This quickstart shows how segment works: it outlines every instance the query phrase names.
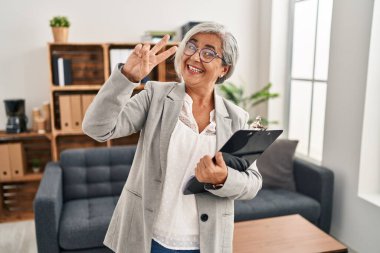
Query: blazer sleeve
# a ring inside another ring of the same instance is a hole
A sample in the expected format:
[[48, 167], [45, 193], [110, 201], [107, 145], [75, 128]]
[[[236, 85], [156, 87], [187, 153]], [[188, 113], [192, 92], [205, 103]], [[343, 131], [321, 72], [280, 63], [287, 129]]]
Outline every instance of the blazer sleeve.
[[146, 84], [144, 89], [132, 97], [132, 93], [135, 87], [139, 86], [139, 83], [134, 83], [128, 80], [121, 72], [121, 68], [124, 64], [119, 64], [114, 70], [109, 78], [101, 88], [87, 110], [82, 123], [82, 129], [85, 134], [100, 142], [104, 142], [111, 139], [130, 135], [142, 129], [145, 124], [150, 104], [152, 91], [150, 83]]
[[[221, 197], [226, 197], [232, 199], [253, 199], [261, 188], [262, 186], [262, 177], [258, 170], [257, 165], [256, 167], [256, 161], [245, 171], [241, 172], [234, 169], [230, 167], [227, 167], [228, 173], [226, 181], [220, 189], [213, 190], [212, 188], [205, 188], [210, 192], [215, 195]], [[248, 122], [249, 116], [247, 112], [244, 118], [244, 122], [242, 125], [242, 129], [248, 129]]]

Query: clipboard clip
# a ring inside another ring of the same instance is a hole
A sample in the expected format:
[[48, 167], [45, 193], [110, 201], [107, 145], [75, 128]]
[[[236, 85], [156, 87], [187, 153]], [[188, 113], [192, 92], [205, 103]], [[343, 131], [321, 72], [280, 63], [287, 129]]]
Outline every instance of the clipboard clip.
[[250, 125], [250, 129], [255, 130], [262, 131], [266, 131], [267, 128], [262, 124], [262, 118], [261, 116], [257, 116], [255, 119], [255, 121]]

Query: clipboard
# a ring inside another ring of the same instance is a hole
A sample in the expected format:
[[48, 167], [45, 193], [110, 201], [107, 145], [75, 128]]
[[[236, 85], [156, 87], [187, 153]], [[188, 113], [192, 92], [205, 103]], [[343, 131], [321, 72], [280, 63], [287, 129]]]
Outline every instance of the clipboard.
[[[223, 158], [227, 166], [240, 171], [244, 171], [263, 153], [281, 134], [284, 130], [239, 130], [233, 134], [220, 150], [222, 153]], [[205, 184], [198, 181], [195, 176], [192, 176], [185, 186], [183, 191], [185, 195], [207, 192], [205, 188]], [[215, 163], [215, 156], [213, 160]]]

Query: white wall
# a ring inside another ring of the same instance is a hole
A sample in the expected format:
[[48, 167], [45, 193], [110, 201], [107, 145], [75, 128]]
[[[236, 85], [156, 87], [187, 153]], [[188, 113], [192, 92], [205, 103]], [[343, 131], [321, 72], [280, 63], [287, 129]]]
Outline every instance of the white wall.
[[10, 98], [26, 98], [27, 117], [31, 118], [32, 107], [41, 106], [43, 102], [49, 100], [49, 80], [47, 48], [47, 42], [52, 41], [51, 29], [48, 25], [51, 17], [55, 15], [67, 15], [72, 23], [69, 36], [69, 42], [121, 42], [138, 41], [145, 30], [169, 30], [176, 29], [188, 21], [215, 21], [226, 25], [237, 38], [240, 48], [241, 56], [232, 80], [239, 82], [243, 80], [253, 86], [258, 84], [258, 72], [259, 6], [259, 0], [241, 0], [237, 1], [219, 0], [212, 0], [204, 1], [200, 0], [186, 1], [165, 0], [161, 1], [137, 0], [124, 1], [120, 0], [98, 1], [83, 0], [79, 1], [71, 0], [62, 1], [50, 0], [38, 0], [34, 1], [0, 1], [0, 8], [0, 108], [0, 129], [4, 129], [6, 124], [5, 109], [3, 105], [3, 99]]
[[363, 123], [363, 127], [360, 162], [359, 183], [359, 196], [375, 204], [380, 207], [380, 159], [379, 152], [375, 152], [380, 150], [380, 128], [380, 116], [379, 112], [380, 104], [379, 96], [380, 92], [380, 74], [379, 70], [380, 62], [380, 0], [375, 0], [371, 36], [368, 71], [366, 91], [365, 102], [365, 107]]
[[[248, 85], [247, 83], [247, 94], [251, 94], [261, 88], [265, 86], [270, 80], [269, 76], [270, 62], [271, 31], [271, 23], [272, 15], [271, 11], [272, 7], [272, 0], [260, 0], [258, 10], [259, 8], [258, 18], [259, 16], [258, 25], [259, 32], [257, 48], [258, 52], [257, 58], [259, 63], [258, 70], [257, 83], [253, 84], [251, 79]], [[251, 118], [254, 118], [259, 115], [265, 118], [269, 117], [268, 116], [268, 103], [262, 103], [256, 106], [250, 110]]]
[[[369, 149], [361, 149], [362, 139], [363, 116], [367, 81], [367, 75], [373, 8], [373, 0], [334, 0], [332, 19], [331, 41], [326, 111], [324, 146], [322, 164], [334, 171], [335, 177], [333, 212], [331, 234], [356, 251], [362, 253], [379, 252], [380, 244], [379, 236], [380, 228], [380, 208], [358, 197], [358, 192], [360, 157], [361, 152], [365, 152]], [[269, 69], [269, 80], [274, 83], [274, 91], [282, 91], [285, 96], [282, 100], [271, 100], [268, 107], [269, 119], [284, 119], [284, 127], [287, 128], [287, 95], [288, 77], [286, 73], [288, 57], [287, 53], [288, 17], [287, 1], [277, 0], [271, 0], [271, 34], [268, 39], [271, 46], [269, 64], [265, 64]], [[377, 97], [377, 107], [372, 107], [371, 114], [368, 119], [377, 126], [379, 117], [374, 117], [379, 111], [379, 87], [379, 66], [375, 63], [372, 72], [368, 73], [372, 87], [371, 94], [374, 101]], [[372, 51], [374, 55], [373, 63], [379, 60], [379, 48], [378, 44]], [[378, 127], [368, 126], [373, 131], [378, 131]], [[378, 156], [379, 150], [374, 148], [374, 156]], [[378, 20], [380, 14], [378, 10], [374, 18]], [[372, 179], [377, 181], [377, 188], [379, 184], [379, 177]], [[378, 165], [372, 169], [379, 171]], [[375, 141], [376, 146], [379, 142], [378, 137]], [[369, 154], [363, 154], [367, 159]], [[268, 73], [267, 70], [259, 73]], [[368, 165], [366, 161], [361, 162]], [[377, 39], [372, 37], [372, 41]], [[260, 65], [265, 62], [260, 61]]]
[[289, 90], [288, 86], [289, 78], [289, 58], [290, 56], [288, 52], [289, 48], [289, 4], [291, 0], [272, 0], [271, 21], [271, 30], [270, 43], [267, 44], [270, 46], [269, 62], [268, 81], [272, 82], [272, 92], [279, 93], [279, 97], [269, 100], [268, 107], [268, 117], [270, 121], [278, 121], [278, 124], [272, 126], [272, 128], [283, 129], [285, 130], [281, 137], [287, 137], [288, 133], [287, 128], [288, 119], [287, 119], [289, 107]]
[[258, 71], [258, 85], [248, 87], [251, 93], [271, 82], [272, 84], [271, 92], [279, 94], [279, 97], [270, 100], [266, 103], [261, 104], [253, 110], [252, 115], [260, 115], [266, 117], [271, 121], [277, 121], [277, 123], [269, 126], [273, 129], [283, 129], [285, 130], [281, 137], [286, 139], [287, 133], [287, 121], [286, 117], [288, 108], [287, 104], [288, 92], [287, 86], [288, 78], [288, 58], [289, 36], [288, 32], [289, 20], [289, 4], [290, 0], [260, 0], [259, 5], [260, 12], [259, 15], [259, 25], [258, 58], [259, 62]]
[[[331, 41], [327, 98], [323, 159], [323, 165], [333, 170], [335, 174], [333, 213], [331, 230], [332, 234], [355, 250], [361, 253], [379, 252], [380, 244], [379, 236], [380, 226], [380, 209], [366, 201], [358, 197], [358, 180], [359, 172], [364, 102], [365, 96], [370, 36], [372, 20], [373, 0], [334, 0], [332, 19]], [[378, 154], [379, 150], [373, 150]]]

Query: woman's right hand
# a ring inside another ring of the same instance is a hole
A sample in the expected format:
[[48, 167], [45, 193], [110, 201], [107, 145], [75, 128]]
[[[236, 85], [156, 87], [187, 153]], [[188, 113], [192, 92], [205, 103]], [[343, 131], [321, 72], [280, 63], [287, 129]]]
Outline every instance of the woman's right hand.
[[148, 75], [154, 67], [169, 57], [176, 52], [177, 48], [178, 47], [174, 46], [163, 52], [159, 54], [157, 54], [167, 43], [170, 37], [169, 35], [165, 35], [151, 50], [150, 48], [150, 44], [146, 43], [136, 45], [132, 53], [128, 58], [122, 69], [122, 73], [132, 82], [138, 82]]

